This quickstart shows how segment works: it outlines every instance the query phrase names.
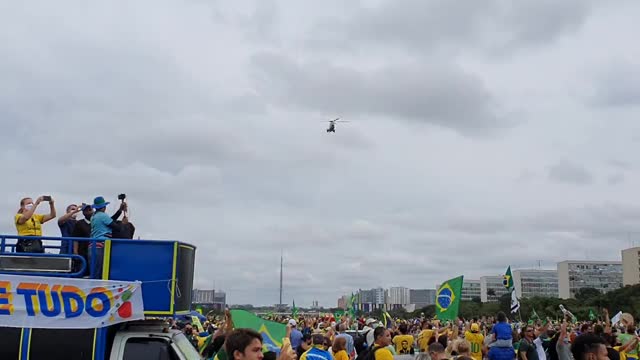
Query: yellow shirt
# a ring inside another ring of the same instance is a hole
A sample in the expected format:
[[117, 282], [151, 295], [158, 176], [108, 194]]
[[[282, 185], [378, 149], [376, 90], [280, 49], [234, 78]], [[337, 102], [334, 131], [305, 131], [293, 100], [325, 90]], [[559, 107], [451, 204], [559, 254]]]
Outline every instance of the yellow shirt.
[[379, 349], [375, 351], [375, 360], [393, 360], [393, 356], [391, 352], [388, 348], [380, 348], [376, 345], [374, 349]]
[[399, 355], [404, 354], [410, 354], [413, 347], [414, 338], [410, 335], [398, 335], [393, 338], [392, 342], [395, 346], [396, 353]]
[[469, 341], [471, 345], [471, 357], [475, 360], [483, 360], [482, 348], [484, 343], [484, 336], [479, 333], [473, 333], [469, 331], [465, 331], [465, 340]]
[[345, 350], [341, 350], [334, 354], [334, 359], [337, 360], [349, 360], [349, 357], [346, 351]]
[[430, 340], [434, 335], [435, 331], [431, 329], [426, 329], [421, 331], [421, 332], [418, 336], [418, 345], [420, 349], [420, 352], [427, 353], [428, 351], [428, 344]]
[[44, 215], [37, 214], [33, 214], [31, 218], [23, 223], [24, 224], [19, 224], [18, 221], [23, 214], [16, 214], [14, 221], [19, 236], [42, 236], [42, 223], [44, 219]]

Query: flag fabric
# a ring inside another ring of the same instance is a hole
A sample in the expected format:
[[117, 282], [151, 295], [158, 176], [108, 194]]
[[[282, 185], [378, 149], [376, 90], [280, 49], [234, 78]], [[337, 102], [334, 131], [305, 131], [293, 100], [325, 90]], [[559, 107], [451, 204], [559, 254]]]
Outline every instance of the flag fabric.
[[356, 301], [356, 296], [352, 293], [347, 305], [348, 313], [351, 318], [355, 318], [357, 304]]
[[503, 284], [509, 291], [513, 291], [514, 289], [514, 284], [511, 270], [510, 266], [509, 266], [504, 276], [503, 277]]
[[436, 315], [439, 320], [455, 320], [458, 316], [463, 283], [463, 275], [455, 278], [445, 281], [439, 288], [436, 294]]
[[298, 316], [298, 310], [295, 304], [295, 300], [293, 300], [292, 312], [292, 316], [293, 318], [297, 318]]
[[389, 328], [389, 329], [393, 327], [394, 321], [390, 314], [385, 310], [383, 310], [383, 324], [385, 328]]
[[597, 318], [596, 314], [594, 313], [592, 309], [589, 309], [589, 320], [591, 321], [595, 321]]
[[511, 313], [513, 313], [517, 312], [520, 308], [520, 304], [515, 291], [512, 291], [511, 294]]
[[196, 311], [202, 315], [203, 315], [203, 309], [201, 305], [199, 303], [197, 306], [196, 304], [195, 311]]
[[206, 348], [206, 347], [210, 345], [213, 337], [213, 335], [208, 335], [200, 345], [199, 344], [198, 350], [201, 355]]
[[261, 334], [263, 341], [263, 346], [265, 351], [273, 351], [279, 354], [282, 344], [282, 340], [286, 335], [286, 325], [284, 324], [266, 320], [259, 317], [254, 314], [244, 310], [230, 310], [234, 329], [247, 328], [252, 329]]
[[617, 324], [617, 323], [621, 321], [622, 315], [623, 314], [622, 311], [619, 311], [611, 320], [611, 322], [612, 326]]
[[534, 308], [533, 307], [532, 312], [530, 316], [530, 320], [534, 320], [532, 321], [538, 320], [540, 319]]

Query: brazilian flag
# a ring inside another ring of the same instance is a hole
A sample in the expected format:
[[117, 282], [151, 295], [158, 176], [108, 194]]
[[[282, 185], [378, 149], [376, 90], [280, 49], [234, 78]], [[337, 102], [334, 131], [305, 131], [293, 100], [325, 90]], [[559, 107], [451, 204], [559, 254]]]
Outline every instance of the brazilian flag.
[[463, 275], [455, 278], [445, 281], [439, 288], [436, 294], [436, 315], [439, 320], [455, 320], [458, 316], [463, 283]]
[[287, 325], [263, 319], [254, 314], [244, 310], [234, 310], [236, 309], [230, 311], [234, 328], [247, 328], [255, 330], [260, 333], [263, 339], [263, 345], [264, 351], [272, 351], [279, 354], [282, 346], [282, 340], [286, 334], [286, 326]]
[[503, 285], [510, 291], [514, 290], [514, 283], [510, 266], [509, 266], [505, 273], [505, 274], [503, 277]]

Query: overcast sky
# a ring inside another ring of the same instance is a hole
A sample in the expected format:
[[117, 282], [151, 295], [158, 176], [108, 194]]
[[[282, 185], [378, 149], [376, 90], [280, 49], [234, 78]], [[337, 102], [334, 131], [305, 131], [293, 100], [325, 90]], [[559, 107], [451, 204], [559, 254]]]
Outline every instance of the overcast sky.
[[[12, 220], [22, 196], [54, 195], [60, 215], [69, 202], [89, 202], [99, 194], [114, 202], [119, 192], [129, 194], [132, 220], [142, 238], [182, 240], [198, 246], [195, 287], [225, 289], [229, 303], [277, 304], [280, 249], [285, 253], [285, 302], [308, 307], [313, 300], [332, 307], [339, 296], [359, 288], [398, 286], [428, 288], [462, 273], [468, 278], [501, 274], [509, 264], [515, 269], [536, 266], [539, 259], [547, 269], [564, 259], [620, 260], [620, 250], [640, 241], [640, 205], [638, 198], [640, 135], [640, 46], [636, 40], [638, 1], [536, 0], [435, 1], [415, 0], [342, 1], [224, 0], [66, 2], [43, 1], [5, 2], [0, 7], [0, 160], [3, 165], [0, 233], [15, 234]], [[339, 116], [349, 121], [327, 135], [325, 120]], [[45, 235], [60, 235], [56, 224], [45, 225]]]

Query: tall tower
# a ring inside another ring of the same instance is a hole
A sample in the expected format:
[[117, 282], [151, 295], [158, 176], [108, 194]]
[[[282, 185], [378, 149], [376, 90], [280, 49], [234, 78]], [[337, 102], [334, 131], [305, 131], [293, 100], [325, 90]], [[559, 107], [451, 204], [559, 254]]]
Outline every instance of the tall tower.
[[279, 306], [282, 306], [283, 302], [283, 255], [282, 251], [281, 251], [280, 278], [279, 298]]

